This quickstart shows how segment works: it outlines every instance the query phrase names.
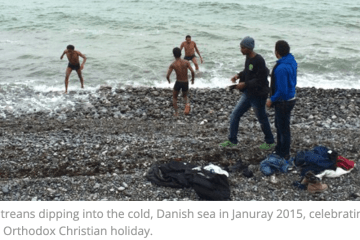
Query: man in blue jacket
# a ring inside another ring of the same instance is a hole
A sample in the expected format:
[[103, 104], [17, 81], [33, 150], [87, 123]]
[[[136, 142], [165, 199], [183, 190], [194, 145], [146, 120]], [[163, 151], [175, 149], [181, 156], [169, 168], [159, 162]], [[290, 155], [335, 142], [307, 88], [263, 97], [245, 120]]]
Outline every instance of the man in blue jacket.
[[290, 125], [290, 118], [291, 112], [295, 105], [296, 101], [296, 96], [295, 87], [297, 83], [297, 63], [294, 57], [290, 52], [290, 46], [285, 40], [279, 40], [275, 46], [275, 54], [278, 59], [276, 64], [273, 69], [271, 76], [271, 86], [270, 97], [265, 104], [269, 107], [274, 106], [275, 108], [275, 125], [277, 129], [277, 143], [275, 149], [275, 153], [281, 157], [288, 159], [290, 156], [290, 144], [291, 140]]
[[266, 66], [265, 61], [261, 55], [256, 53], [253, 50], [255, 45], [253, 37], [245, 37], [240, 44], [241, 53], [246, 56], [245, 67], [243, 71], [233, 77], [230, 81], [234, 82], [238, 79], [240, 79], [240, 83], [236, 85], [236, 88], [241, 90], [243, 93], [239, 101], [235, 107], [230, 117], [230, 126], [228, 140], [220, 145], [224, 147], [231, 147], [237, 145], [238, 142], [237, 137], [240, 119], [248, 110], [252, 107], [259, 122], [262, 130], [265, 136], [265, 142], [259, 148], [267, 150], [274, 146], [274, 139], [265, 109], [265, 105], [269, 90], [269, 83], [267, 79], [269, 72]]

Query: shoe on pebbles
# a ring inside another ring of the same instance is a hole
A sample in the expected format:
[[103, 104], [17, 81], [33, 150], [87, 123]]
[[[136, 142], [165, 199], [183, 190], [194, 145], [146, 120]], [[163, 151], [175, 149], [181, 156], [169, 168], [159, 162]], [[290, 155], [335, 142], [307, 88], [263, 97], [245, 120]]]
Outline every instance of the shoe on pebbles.
[[231, 142], [228, 140], [226, 141], [225, 142], [220, 144], [221, 147], [233, 147], [237, 145], [238, 144], [235, 144]]
[[316, 194], [314, 193], [319, 193], [323, 192], [328, 189], [328, 185], [327, 184], [323, 184], [320, 182], [319, 182], [315, 184], [309, 183], [308, 186], [307, 190], [309, 193]]

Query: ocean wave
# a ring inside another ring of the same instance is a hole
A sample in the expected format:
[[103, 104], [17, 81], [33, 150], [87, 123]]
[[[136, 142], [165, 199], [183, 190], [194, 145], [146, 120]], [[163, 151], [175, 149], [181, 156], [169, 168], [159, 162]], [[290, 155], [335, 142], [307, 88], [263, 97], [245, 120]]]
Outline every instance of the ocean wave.
[[24, 45], [24, 42], [23, 41], [15, 40], [0, 40], [0, 44], [9, 44], [20, 45]]
[[15, 115], [16, 117], [20, 117], [22, 114], [26, 114], [40, 112], [45, 112], [50, 114], [48, 115], [58, 114], [58, 112], [62, 110], [67, 108], [71, 108], [77, 103], [87, 102], [86, 101], [90, 94], [96, 94], [95, 91], [91, 92], [86, 92], [89, 94], [84, 94], [83, 95], [84, 91], [80, 91], [76, 93], [66, 95], [62, 94], [64, 89], [39, 88], [35, 90], [34, 88], [22, 85], [15, 86], [13, 85], [0, 85], [0, 118], [5, 118], [8, 113]]
[[[69, 19], [74, 17], [76, 17], [69, 14], [62, 12], [50, 12], [45, 14], [45, 17], [49, 19], [60, 20]], [[37, 16], [39, 16], [43, 15], [41, 14], [39, 15]]]
[[13, 23], [18, 21], [18, 18], [14, 17], [4, 16], [6, 15], [0, 15], [0, 23], [10, 23], [14, 24]]
[[80, 16], [80, 20], [81, 22], [85, 22], [91, 25], [98, 26], [107, 26], [108, 20], [103, 17], [98, 16], [100, 15], [95, 15], [85, 14]]
[[272, 35], [268, 37], [270, 37], [270, 38], [278, 40], [284, 38], [282, 36], [276, 35]]
[[357, 70], [355, 73], [355, 67], [354, 67], [357, 62], [352, 59], [352, 61], [340, 58], [321, 58], [311, 62], [309, 58], [306, 62], [299, 62], [299, 71], [326, 74], [324, 75], [335, 73], [344, 73], [352, 75], [354, 75], [358, 74]]
[[26, 77], [30, 78], [39, 77], [43, 77], [43, 74], [46, 72], [43, 70], [38, 70], [36, 71], [35, 71], [31, 73], [26, 75]]
[[354, 29], [359, 30], [360, 28], [359, 24], [355, 24], [349, 23], [344, 25], [346, 26], [345, 27], [349, 29]]
[[360, 11], [360, 7], [352, 7], [348, 8], [349, 10], [359, 12]]
[[219, 33], [213, 33], [205, 31], [198, 31], [196, 35], [200, 37], [212, 39], [212, 40], [216, 39], [221, 40], [225, 40], [226, 38], [227, 37], [223, 36]]
[[348, 18], [349, 19], [354, 18], [358, 18], [359, 16], [355, 14], [356, 15], [346, 14], [339, 14], [336, 16], [342, 18], [347, 19]]
[[200, 7], [202, 7], [207, 8], [207, 7], [212, 9], [215, 8], [222, 10], [232, 10], [236, 11], [245, 9], [244, 8], [243, 5], [242, 5], [238, 3], [230, 3], [212, 2], [201, 2], [197, 5]]
[[[66, 95], [62, 94], [64, 90], [62, 84], [58, 84], [58, 86], [48, 86], [41, 84], [37, 84], [32, 87], [25, 84], [2, 84], [0, 87], [0, 115], [6, 118], [6, 113], [10, 112], [15, 115], [27, 114], [33, 112], [46, 112], [50, 114], [57, 114], [62, 109], [71, 107], [80, 102], [86, 102], [89, 96], [98, 96], [97, 90], [99, 89], [100, 84], [86, 85], [86, 90], [81, 90], [77, 84], [72, 84], [70, 88], [70, 94]], [[313, 87], [326, 89], [337, 88], [349, 89], [353, 88], [360, 89], [360, 80], [353, 76], [332, 73], [325, 75], [323, 74], [303, 73], [298, 74], [297, 87]], [[190, 86], [190, 88], [224, 88], [231, 85], [230, 79], [230, 75], [225, 77], [219, 75], [216, 71], [200, 66], [200, 73], [196, 75], [195, 84]], [[174, 73], [170, 78], [172, 82], [169, 84], [164, 77], [160, 77], [148, 76], [146, 79], [140, 76], [138, 80], [124, 79], [111, 81], [106, 83], [114, 88], [113, 89], [126, 85], [149, 87], [153, 86], [172, 89], [175, 81]], [[145, 70], [144, 73], [151, 73], [151, 70]], [[153, 81], [149, 82], [150, 78]]]
[[354, 53], [360, 53], [360, 50], [355, 48], [348, 47], [342, 46], [337, 47], [340, 49], [338, 50], [343, 50], [348, 51]]
[[357, 77], [353, 76], [348, 76], [341, 74], [337, 74], [331, 73], [326, 75], [318, 74], [306, 73], [304, 73], [297, 77], [297, 86], [300, 87], [311, 87], [327, 89], [341, 88], [342, 89], [360, 89], [360, 81]]
[[71, 29], [70, 28], [69, 33], [89, 33], [95, 35], [102, 35], [107, 32], [105, 30], [91, 29]]
[[38, 59], [42, 58], [42, 57], [29, 54], [24, 54], [26, 55], [22, 55], [18, 57], [16, 58], [18, 59]]

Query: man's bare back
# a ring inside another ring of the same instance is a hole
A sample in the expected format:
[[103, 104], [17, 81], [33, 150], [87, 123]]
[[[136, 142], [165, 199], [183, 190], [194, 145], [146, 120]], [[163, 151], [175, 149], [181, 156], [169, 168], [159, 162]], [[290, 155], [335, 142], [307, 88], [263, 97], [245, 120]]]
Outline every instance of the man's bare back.
[[[171, 73], [173, 69], [174, 70], [175, 70], [177, 81], [182, 82], [188, 82], [188, 68], [193, 74], [193, 70], [189, 62], [180, 58], [176, 60], [170, 65], [167, 76], [168, 80]], [[192, 78], [192, 82], [194, 79], [195, 78]]]
[[189, 62], [185, 60], [181, 59], [181, 52], [180, 48], [175, 48], [174, 47], [173, 52], [175, 59], [175, 60], [169, 67], [166, 78], [170, 84], [170, 76], [173, 70], [175, 70], [177, 81], [175, 82], [173, 94], [173, 104], [175, 111], [175, 112], [174, 116], [178, 116], [177, 96], [178, 96], [179, 91], [182, 90], [184, 101], [185, 99], [186, 105], [184, 112], [185, 115], [188, 115], [190, 111], [190, 105], [189, 100], [187, 96], [188, 88], [189, 90], [188, 75], [188, 68], [191, 72], [192, 78], [190, 83], [194, 84], [194, 80], [195, 74]]

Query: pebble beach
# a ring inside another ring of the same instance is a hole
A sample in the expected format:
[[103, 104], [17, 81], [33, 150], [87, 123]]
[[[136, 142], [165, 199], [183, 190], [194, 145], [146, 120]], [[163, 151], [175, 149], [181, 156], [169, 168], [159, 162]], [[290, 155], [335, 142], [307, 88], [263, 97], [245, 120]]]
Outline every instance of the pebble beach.
[[[234, 148], [223, 148], [218, 145], [227, 139], [230, 113], [241, 95], [240, 91], [223, 88], [190, 89], [191, 112], [186, 117], [180, 110], [180, 116], [175, 119], [172, 103], [172, 89], [166, 88], [124, 86], [115, 89], [108, 86], [103, 86], [95, 92], [81, 91], [70, 91], [65, 98], [73, 104], [60, 107], [53, 115], [43, 111], [26, 112], [5, 110], [6, 117], [0, 118], [0, 200], [11, 201], [96, 201], [100, 200], [119, 201], [201, 201], [193, 189], [176, 189], [154, 185], [146, 179], [146, 175], [152, 164], [167, 163], [173, 160], [187, 162], [200, 166], [212, 163], [223, 168], [231, 167], [240, 159], [255, 175], [248, 179], [239, 172], [230, 173], [229, 181], [232, 201], [335, 201], [360, 200], [360, 176], [359, 166], [355, 166], [351, 173], [335, 178], [324, 178], [322, 182], [329, 186], [328, 190], [320, 194], [312, 194], [293, 186], [293, 182], [301, 180], [300, 169], [295, 168], [290, 172], [276, 174], [276, 183], [259, 171], [259, 164], [271, 151], [259, 150], [264, 137], [253, 111], [248, 111], [241, 119], [238, 137], [240, 143]], [[291, 146], [291, 156], [295, 156], [297, 151], [309, 149], [321, 145], [337, 151], [340, 155], [357, 162], [360, 157], [360, 89], [337, 89], [297, 88], [297, 102], [292, 113], [291, 124], [292, 141]], [[26, 94], [34, 97], [44, 95], [49, 98], [59, 96], [61, 92], [38, 92], [28, 89]], [[266, 108], [275, 140], [274, 110]], [[180, 94], [178, 104], [180, 109], [184, 109], [184, 102]], [[0, 97], [5, 100], [8, 92], [0, 89]]]

